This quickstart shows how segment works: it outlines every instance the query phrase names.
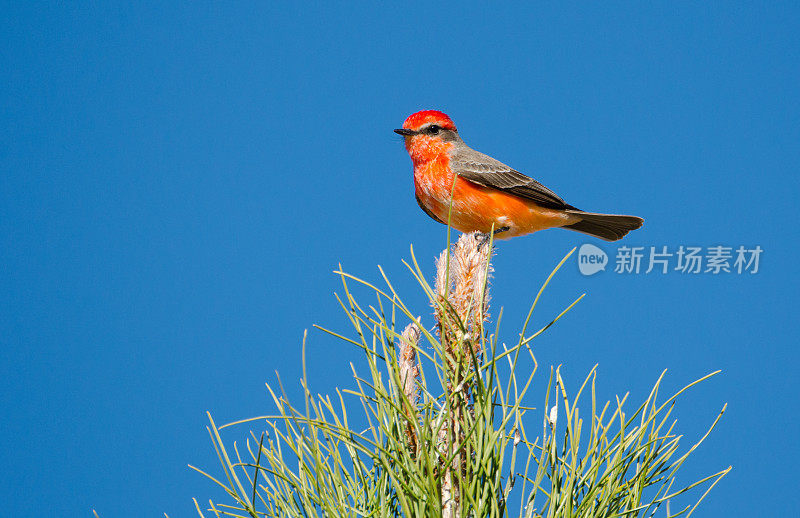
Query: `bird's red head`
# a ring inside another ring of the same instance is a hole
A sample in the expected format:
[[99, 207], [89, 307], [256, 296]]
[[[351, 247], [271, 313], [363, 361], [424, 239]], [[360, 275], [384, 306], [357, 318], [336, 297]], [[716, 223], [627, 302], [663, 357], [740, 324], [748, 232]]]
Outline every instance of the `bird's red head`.
[[442, 128], [454, 131], [457, 131], [455, 125], [448, 115], [440, 111], [434, 110], [422, 110], [411, 115], [404, 121], [403, 128], [404, 129], [416, 131], [428, 124], [435, 124]]
[[405, 145], [415, 165], [424, 162], [428, 162], [437, 158], [446, 157], [447, 153], [455, 143], [460, 142], [456, 127], [451, 118], [442, 112], [434, 110], [425, 110], [414, 113], [406, 119], [401, 129], [393, 130], [397, 133], [405, 137]]

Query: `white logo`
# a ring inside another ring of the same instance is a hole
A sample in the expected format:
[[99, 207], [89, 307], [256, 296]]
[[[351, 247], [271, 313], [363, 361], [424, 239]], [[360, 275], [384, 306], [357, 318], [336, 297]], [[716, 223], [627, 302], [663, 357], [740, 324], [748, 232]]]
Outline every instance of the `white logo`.
[[578, 253], [578, 264], [580, 273], [584, 275], [589, 276], [605, 269], [608, 263], [608, 258], [606, 253], [601, 249], [594, 245], [586, 243], [581, 246]]

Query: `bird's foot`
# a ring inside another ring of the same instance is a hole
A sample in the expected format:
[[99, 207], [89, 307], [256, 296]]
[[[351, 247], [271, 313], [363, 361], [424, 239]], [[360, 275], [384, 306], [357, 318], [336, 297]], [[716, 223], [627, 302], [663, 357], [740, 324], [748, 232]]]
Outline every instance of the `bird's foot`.
[[484, 243], [488, 243], [492, 237], [497, 235], [503, 232], [510, 230], [510, 226], [504, 226], [494, 230], [493, 232], [484, 232], [486, 233], [478, 232], [476, 236], [482, 244]]
[[493, 235], [496, 235], [500, 233], [505, 232], [510, 230], [510, 227], [508, 226], [504, 226], [494, 230]]

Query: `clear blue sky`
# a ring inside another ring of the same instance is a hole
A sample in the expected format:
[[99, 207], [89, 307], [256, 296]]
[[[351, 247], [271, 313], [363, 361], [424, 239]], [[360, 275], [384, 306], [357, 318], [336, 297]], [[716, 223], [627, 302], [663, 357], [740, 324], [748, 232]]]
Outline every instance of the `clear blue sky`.
[[[190, 463], [216, 470], [215, 457], [204, 428], [206, 409], [221, 423], [270, 411], [264, 385], [277, 369], [296, 395], [302, 332], [316, 322], [343, 331], [348, 326], [333, 297], [337, 262], [353, 273], [377, 281], [380, 263], [426, 318], [431, 318], [400, 262], [412, 242], [428, 270], [445, 239], [443, 227], [428, 219], [414, 202], [410, 161], [393, 129], [417, 109], [438, 108], [452, 115], [467, 143], [535, 177], [582, 209], [639, 214], [647, 223], [624, 241], [631, 246], [761, 246], [764, 250], [758, 275], [619, 275], [609, 271], [583, 278], [573, 262], [555, 280], [535, 320], [542, 324], [583, 291], [588, 297], [535, 344], [542, 365], [561, 364], [573, 385], [597, 362], [601, 397], [632, 391], [633, 400], [641, 399], [664, 367], [670, 390], [717, 368], [724, 373], [691, 393], [677, 411], [679, 431], [696, 439], [725, 401], [730, 406], [718, 429], [687, 466], [684, 479], [735, 466], [705, 502], [701, 516], [787, 516], [796, 512], [798, 449], [798, 194], [800, 190], [800, 12], [791, 2], [733, 6], [616, 3], [563, 8], [502, 5], [457, 8], [405, 1], [379, 10], [371, 4], [282, 8], [167, 7], [161, 2], [123, 6], [59, 7], [14, 2], [2, 9], [0, 67], [0, 363], [2, 515], [89, 516], [93, 507], [103, 516], [191, 516], [191, 497], [220, 496], [211, 484], [185, 466]], [[493, 295], [494, 308], [505, 306], [504, 333], [511, 342], [535, 291], [557, 260], [571, 247], [591, 241], [610, 253], [616, 248], [572, 232], [553, 230], [499, 244]], [[311, 330], [309, 376], [319, 393], [350, 385], [348, 362], [359, 358], [346, 344]]]

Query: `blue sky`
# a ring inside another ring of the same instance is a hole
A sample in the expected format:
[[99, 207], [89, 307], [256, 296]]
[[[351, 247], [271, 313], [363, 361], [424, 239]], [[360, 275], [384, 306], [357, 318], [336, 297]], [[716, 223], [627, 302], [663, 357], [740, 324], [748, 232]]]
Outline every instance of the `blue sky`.
[[[626, 246], [761, 246], [764, 251], [757, 275], [622, 275], [607, 271], [585, 278], [571, 261], [552, 284], [534, 321], [543, 324], [581, 293], [588, 296], [534, 345], [541, 365], [562, 365], [568, 383], [576, 384], [597, 363], [601, 398], [629, 391], [640, 400], [665, 367], [670, 390], [719, 368], [724, 373], [692, 391], [675, 413], [688, 440], [700, 436], [726, 401], [729, 408], [718, 428], [687, 466], [683, 480], [734, 466], [703, 504], [702, 516], [792, 515], [798, 450], [797, 196], [800, 191], [800, 11], [789, 2], [729, 5], [636, 4], [444, 7], [407, 1], [380, 9], [368, 4], [277, 7], [166, 6], [161, 3], [86, 6], [9, 4], [3, 7], [0, 97], [0, 400], [5, 421], [0, 428], [4, 513], [89, 516], [93, 507], [103, 516], [191, 516], [191, 498], [220, 497], [211, 484], [185, 466], [190, 463], [216, 470], [215, 457], [204, 428], [206, 409], [221, 423], [270, 411], [264, 384], [278, 371], [296, 395], [302, 331], [315, 323], [345, 331], [348, 323], [332, 295], [339, 282], [331, 272], [340, 261], [347, 271], [377, 282], [379, 263], [430, 322], [430, 313], [401, 263], [412, 244], [429, 272], [445, 238], [444, 228], [423, 215], [413, 198], [411, 163], [393, 129], [415, 110], [434, 108], [450, 113], [467, 143], [536, 178], [582, 209], [641, 215], [646, 225], [625, 239]], [[504, 307], [503, 333], [512, 340], [540, 283], [569, 248], [591, 241], [613, 256], [617, 247], [579, 234], [555, 229], [499, 244], [492, 305]], [[309, 375], [318, 393], [350, 385], [349, 365], [359, 353], [313, 329], [309, 336]]]

